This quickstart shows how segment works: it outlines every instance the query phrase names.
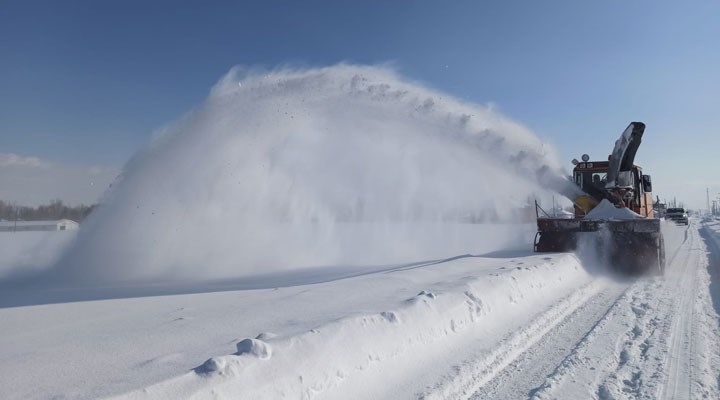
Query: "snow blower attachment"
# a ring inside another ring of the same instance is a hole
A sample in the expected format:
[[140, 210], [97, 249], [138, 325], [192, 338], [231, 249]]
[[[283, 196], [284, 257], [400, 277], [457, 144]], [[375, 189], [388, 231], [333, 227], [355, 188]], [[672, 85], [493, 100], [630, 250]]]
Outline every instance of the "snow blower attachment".
[[573, 198], [574, 214], [569, 218], [557, 218], [548, 214], [536, 203], [537, 224], [538, 228], [534, 244], [535, 252], [559, 252], [575, 250], [582, 236], [596, 232], [597, 237], [591, 239], [603, 253], [607, 254], [614, 268], [622, 272], [633, 274], [651, 272], [663, 274], [665, 266], [665, 255], [664, 242], [660, 227], [660, 219], [654, 218], [651, 179], [649, 175], [643, 175], [640, 167], [633, 164], [646, 125], [640, 122], [632, 122], [617, 140], [608, 161], [589, 161], [589, 155], [583, 155], [581, 163], [574, 159], [573, 180], [585, 194]]

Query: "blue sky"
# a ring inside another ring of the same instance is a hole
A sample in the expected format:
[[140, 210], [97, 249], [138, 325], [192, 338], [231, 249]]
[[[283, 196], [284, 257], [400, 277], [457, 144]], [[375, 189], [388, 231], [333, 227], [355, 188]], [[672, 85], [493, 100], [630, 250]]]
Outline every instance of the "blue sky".
[[686, 2], [666, 1], [436, 1], [284, 1], [231, 2], [106, 0], [94, 1], [4, 1], [0, 5], [0, 153], [14, 153], [59, 163], [119, 167], [148, 139], [153, 130], [185, 113], [204, 99], [212, 85], [235, 64], [272, 68], [279, 65], [322, 66], [343, 62], [366, 63], [392, 63], [403, 75], [468, 101], [493, 104], [498, 110], [531, 128], [558, 148], [564, 161], [585, 152], [604, 158], [627, 123], [639, 119], [649, 126], [637, 159], [654, 177], [656, 192], [665, 197], [677, 197], [696, 207], [704, 206], [705, 187], [720, 193], [716, 153], [720, 147], [720, 74], [720, 2], [712, 0]]

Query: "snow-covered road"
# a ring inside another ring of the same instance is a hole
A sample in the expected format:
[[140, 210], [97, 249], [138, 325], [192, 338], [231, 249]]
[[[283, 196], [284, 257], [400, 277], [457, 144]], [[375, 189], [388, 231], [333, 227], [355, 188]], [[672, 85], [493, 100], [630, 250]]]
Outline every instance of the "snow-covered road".
[[631, 279], [612, 277], [585, 264], [572, 254], [499, 253], [377, 269], [365, 272], [257, 289], [0, 308], [0, 397], [9, 399], [118, 397], [129, 399], [182, 398], [453, 399], [584, 398], [607, 399], [632, 398], [654, 399], [719, 398], [720, 354], [720, 261], [720, 223], [692, 221], [689, 227], [663, 223], [668, 261], [666, 276]]
[[[688, 227], [665, 224], [664, 231], [668, 245], [668, 266], [665, 278], [642, 279], [632, 283], [607, 284], [597, 295], [591, 297], [574, 312], [555, 326], [501, 371], [493, 375], [488, 384], [482, 385], [470, 397], [475, 399], [492, 398], [535, 398], [540, 399], [579, 398], [618, 399], [622, 398], [661, 399], [720, 398], [718, 387], [720, 352], [717, 311], [710, 293], [711, 280], [710, 271], [714, 270], [716, 280], [718, 265], [713, 256], [719, 253], [713, 242], [709, 242], [710, 258], [696, 225]], [[717, 305], [719, 292], [712, 294]]]

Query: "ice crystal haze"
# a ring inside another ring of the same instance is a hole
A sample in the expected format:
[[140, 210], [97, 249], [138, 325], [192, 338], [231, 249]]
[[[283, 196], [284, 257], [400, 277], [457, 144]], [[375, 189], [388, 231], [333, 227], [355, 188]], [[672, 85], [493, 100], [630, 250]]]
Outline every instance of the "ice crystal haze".
[[96, 212], [82, 228], [76, 244], [59, 264], [66, 279], [89, 282], [236, 277], [302, 266], [395, 263], [492, 250], [511, 239], [501, 228], [491, 237], [474, 236], [471, 221], [497, 222], [513, 220], [528, 198], [548, 185], [562, 186], [562, 174], [553, 149], [542, 142], [534, 133], [485, 106], [465, 103], [417, 83], [407, 81], [387, 67], [341, 65], [316, 69], [284, 69], [260, 72], [237, 68], [228, 73], [212, 90], [207, 100], [180, 120], [162, 129], [148, 146], [129, 161]]

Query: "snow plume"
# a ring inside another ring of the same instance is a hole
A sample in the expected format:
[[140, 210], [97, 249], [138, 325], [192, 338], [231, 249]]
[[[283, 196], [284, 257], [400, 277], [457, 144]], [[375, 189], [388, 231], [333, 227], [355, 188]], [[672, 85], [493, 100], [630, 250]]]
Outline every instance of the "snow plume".
[[612, 255], [616, 250], [612, 234], [607, 227], [602, 227], [599, 231], [591, 232], [577, 233], [577, 247], [575, 251], [576, 256], [581, 260], [581, 263], [585, 268], [594, 273], [598, 273], [607, 272], [612, 265]]
[[542, 186], [565, 181], [553, 150], [527, 129], [484, 106], [465, 103], [402, 78], [385, 67], [340, 65], [327, 68], [262, 72], [234, 69], [213, 88], [206, 102], [180, 120], [162, 130], [147, 148], [130, 160], [97, 211], [82, 228], [76, 245], [61, 261], [62, 275], [73, 281], [106, 282], [170, 279], [208, 279], [271, 272], [298, 266], [399, 263], [496, 250], [517, 238], [499, 227], [495, 235], [475, 236], [470, 222], [511, 221]]

